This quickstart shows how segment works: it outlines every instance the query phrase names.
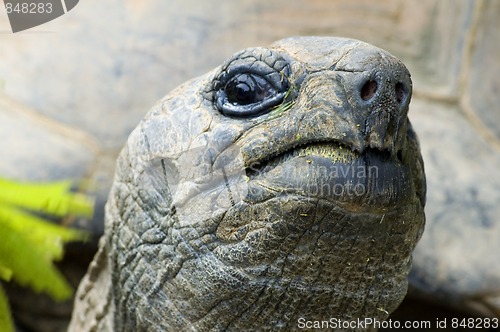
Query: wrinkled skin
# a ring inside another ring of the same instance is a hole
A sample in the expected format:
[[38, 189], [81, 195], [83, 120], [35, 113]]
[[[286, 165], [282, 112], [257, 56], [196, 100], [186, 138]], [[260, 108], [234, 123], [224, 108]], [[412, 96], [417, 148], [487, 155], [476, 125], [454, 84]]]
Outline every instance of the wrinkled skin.
[[152, 109], [131, 135], [119, 158], [114, 184], [107, 204], [105, 233], [96, 256], [79, 288], [70, 331], [106, 330], [113, 331], [286, 331], [297, 330], [299, 317], [308, 320], [371, 318], [384, 320], [401, 302], [406, 292], [412, 252], [424, 228], [425, 177], [417, 140], [407, 117], [411, 93], [410, 75], [404, 65], [390, 54], [368, 44], [349, 39], [308, 37], [282, 40], [267, 48], [248, 49], [235, 55], [219, 68], [176, 89]]

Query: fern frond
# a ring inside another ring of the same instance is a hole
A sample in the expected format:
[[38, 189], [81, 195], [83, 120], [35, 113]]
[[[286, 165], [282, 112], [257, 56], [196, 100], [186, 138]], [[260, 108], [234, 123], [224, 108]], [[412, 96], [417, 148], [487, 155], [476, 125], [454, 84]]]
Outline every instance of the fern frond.
[[[21, 235], [45, 252], [47, 259], [54, 260], [58, 260], [62, 258], [63, 250], [63, 242], [87, 240], [88, 234], [85, 232], [62, 227], [47, 221], [37, 216], [10, 206], [0, 204], [0, 222], [11, 230]], [[0, 242], [0, 247], [3, 245]]]
[[[70, 298], [73, 292], [72, 288], [51, 262], [62, 258], [64, 242], [85, 240], [88, 236], [86, 232], [65, 228], [44, 220], [37, 214], [64, 217], [70, 215], [91, 217], [93, 212], [93, 200], [84, 195], [70, 192], [72, 181], [61, 181], [49, 183], [21, 183], [0, 178], [0, 278], [7, 281], [11, 279], [24, 286], [28, 286], [37, 292], [45, 292], [56, 300], [62, 300]], [[0, 316], [4, 317], [7, 313], [0, 308]]]
[[[12, 271], [12, 279], [22, 286], [28, 286], [37, 292], [46, 292], [56, 300], [64, 300], [70, 298], [72, 294], [72, 288], [52, 264], [50, 254], [47, 253], [47, 246], [43, 247], [39, 247], [27, 234], [14, 230], [5, 223], [0, 223], [0, 234], [2, 234], [2, 241], [0, 245], [0, 264]], [[52, 251], [58, 251], [51, 248]]]
[[10, 312], [7, 298], [0, 284], [0, 331], [9, 332], [14, 332], [14, 327]]
[[69, 215], [77, 215], [91, 218], [93, 210], [93, 202], [87, 196], [78, 193], [70, 192], [72, 181], [67, 180], [45, 183], [22, 183], [0, 178], [0, 202], [6, 204], [34, 211], [43, 212], [58, 217], [63, 217]]

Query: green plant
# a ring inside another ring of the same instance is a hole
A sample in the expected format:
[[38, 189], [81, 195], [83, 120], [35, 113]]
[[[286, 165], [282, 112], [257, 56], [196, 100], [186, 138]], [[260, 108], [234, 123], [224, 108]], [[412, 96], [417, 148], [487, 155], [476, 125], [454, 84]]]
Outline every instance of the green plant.
[[[277, 118], [294, 106], [295, 102], [293, 99], [293, 95], [297, 92], [297, 87], [294, 82], [296, 81], [293, 77], [289, 77], [288, 80], [290, 82], [290, 86], [289, 88], [284, 95], [282, 103], [272, 108], [271, 112], [270, 112], [268, 118], [267, 116], [266, 121], [269, 121]], [[285, 79], [285, 76], [282, 76], [282, 79]]]
[[[62, 181], [47, 183], [20, 183], [0, 178], [0, 280], [9, 281], [13, 280], [23, 286], [27, 286], [38, 292], [45, 292], [56, 300], [64, 300], [70, 298], [73, 292], [72, 288], [52, 263], [61, 259], [63, 255], [63, 246], [64, 242], [85, 240], [87, 234], [82, 231], [66, 228], [44, 220], [42, 216], [49, 216], [61, 218], [68, 216], [80, 216], [91, 217], [93, 212], [93, 201], [86, 196], [75, 192], [70, 192], [72, 181]], [[0, 331], [14, 331], [7, 300], [3, 290], [0, 285]]]

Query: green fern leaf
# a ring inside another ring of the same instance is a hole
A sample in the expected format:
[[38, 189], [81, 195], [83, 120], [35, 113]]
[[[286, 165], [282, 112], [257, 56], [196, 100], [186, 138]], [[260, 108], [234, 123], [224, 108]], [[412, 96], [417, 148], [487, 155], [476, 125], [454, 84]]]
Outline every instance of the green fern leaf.
[[20, 234], [39, 248], [45, 252], [47, 259], [51, 259], [58, 260], [62, 258], [63, 250], [63, 242], [86, 240], [87, 236], [85, 232], [62, 227], [44, 220], [36, 216], [13, 207], [0, 204], [0, 222], [16, 233]]
[[[36, 214], [51, 215], [57, 217], [63, 217], [71, 215], [91, 217], [93, 212], [93, 201], [84, 195], [70, 192], [71, 186], [71, 181], [63, 181], [39, 184], [33, 183], [20, 183], [0, 178], [0, 279], [7, 281], [13, 280], [21, 285], [30, 287], [37, 292], [45, 292], [56, 300], [64, 300], [70, 298], [73, 293], [73, 289], [51, 262], [62, 258], [64, 242], [85, 240], [88, 236], [86, 232], [65, 228], [46, 221]], [[12, 322], [5, 294], [0, 288], [0, 331], [13, 331]]]
[[4, 223], [0, 223], [0, 234], [2, 234], [2, 242], [0, 246], [0, 262], [9, 269], [13, 271], [12, 275], [12, 279], [22, 286], [29, 286], [37, 292], [45, 292], [52, 296], [55, 300], [64, 300], [72, 296], [72, 290], [69, 285], [51, 263], [51, 255], [47, 254], [46, 247], [40, 247], [25, 234], [21, 232], [17, 232]]
[[10, 313], [7, 297], [6, 296], [0, 284], [0, 331], [9, 332], [14, 332], [14, 327]]
[[5, 281], [10, 281], [12, 277], [12, 273], [14, 273], [10, 269], [4, 266], [0, 265], [0, 279], [4, 280]]
[[45, 183], [22, 183], [0, 178], [0, 202], [11, 205], [34, 211], [42, 212], [59, 217], [63, 217], [71, 214], [88, 217], [92, 217], [93, 207], [93, 202], [85, 195], [70, 192], [72, 182], [69, 180]]

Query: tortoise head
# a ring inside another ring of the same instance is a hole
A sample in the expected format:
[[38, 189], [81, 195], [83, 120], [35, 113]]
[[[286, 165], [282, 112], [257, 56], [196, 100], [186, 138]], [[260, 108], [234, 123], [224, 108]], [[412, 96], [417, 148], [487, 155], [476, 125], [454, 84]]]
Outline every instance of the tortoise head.
[[422, 232], [424, 223], [425, 179], [417, 140], [407, 117], [412, 88], [410, 76], [404, 65], [389, 53], [363, 42], [348, 39], [303, 37], [282, 40], [266, 48], [251, 48], [236, 54], [214, 71], [186, 83], [168, 95], [152, 109], [131, 135], [118, 161], [116, 178], [107, 207], [106, 231], [102, 251], [107, 252], [111, 276], [113, 324], [118, 329], [126, 326], [135, 329], [160, 326], [166, 330], [194, 329], [198, 330], [295, 329], [300, 319], [313, 320], [368, 318], [384, 319], [398, 306], [405, 294], [412, 251]]

